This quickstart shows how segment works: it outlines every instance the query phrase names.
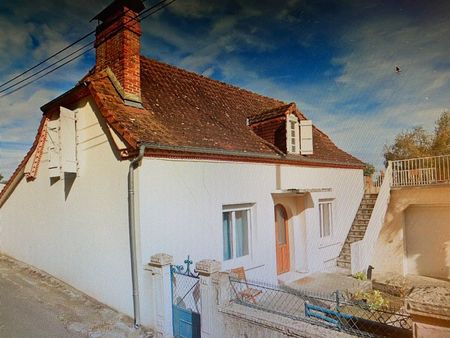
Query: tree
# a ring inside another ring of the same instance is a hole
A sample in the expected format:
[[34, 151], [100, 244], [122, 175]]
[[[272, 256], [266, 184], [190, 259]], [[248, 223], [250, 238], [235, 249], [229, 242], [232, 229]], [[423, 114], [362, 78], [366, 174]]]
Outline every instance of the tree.
[[431, 148], [432, 143], [432, 139], [423, 127], [416, 127], [411, 130], [402, 132], [396, 136], [394, 144], [390, 145], [385, 145], [384, 150], [385, 166], [388, 161], [429, 156]]
[[388, 161], [440, 155], [446, 155], [450, 154], [450, 111], [442, 113], [435, 123], [434, 133], [430, 134], [422, 127], [416, 127], [411, 130], [405, 131], [397, 135], [392, 145], [385, 145], [384, 150], [385, 166]]
[[365, 163], [365, 168], [364, 166], [363, 172], [364, 176], [368, 176], [370, 177], [374, 174], [375, 170], [375, 169], [374, 165], [373, 165], [369, 163]]
[[436, 122], [435, 129], [435, 134], [432, 146], [432, 151], [434, 155], [443, 155], [450, 154], [450, 111], [443, 113]]
[[0, 181], [1, 183], [4, 177], [0, 172]]

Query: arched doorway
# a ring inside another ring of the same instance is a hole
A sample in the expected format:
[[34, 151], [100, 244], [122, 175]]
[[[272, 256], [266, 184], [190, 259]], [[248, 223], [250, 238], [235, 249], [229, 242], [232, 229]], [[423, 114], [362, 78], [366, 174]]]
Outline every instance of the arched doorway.
[[281, 274], [290, 271], [290, 255], [289, 242], [288, 219], [286, 209], [280, 204], [275, 205], [275, 221], [276, 243], [276, 248], [277, 270], [277, 274]]

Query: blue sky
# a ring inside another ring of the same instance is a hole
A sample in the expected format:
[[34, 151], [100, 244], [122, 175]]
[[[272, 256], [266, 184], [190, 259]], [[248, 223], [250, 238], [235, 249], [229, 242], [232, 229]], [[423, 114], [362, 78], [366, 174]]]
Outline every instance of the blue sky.
[[[177, 0], [174, 4], [143, 22], [142, 54], [220, 80], [289, 102], [295, 101], [300, 109], [341, 147], [363, 160], [382, 166], [383, 145], [392, 141], [395, 134], [418, 125], [432, 130], [436, 118], [445, 110], [450, 109], [450, 1], [355, 1], [345, 0], [323, 1], [290, 0], [282, 1], [240, 0], [229, 1]], [[81, 1], [15, 0], [0, 3], [0, 84], [95, 28], [95, 22], [88, 21], [111, 1]], [[0, 99], [0, 172], [9, 177], [33, 141], [41, 114], [39, 107], [71, 87], [94, 65], [94, 54], [92, 53], [15, 94]], [[403, 72], [396, 74], [394, 70], [399, 64]], [[156, 1], [146, 0], [147, 7]]]

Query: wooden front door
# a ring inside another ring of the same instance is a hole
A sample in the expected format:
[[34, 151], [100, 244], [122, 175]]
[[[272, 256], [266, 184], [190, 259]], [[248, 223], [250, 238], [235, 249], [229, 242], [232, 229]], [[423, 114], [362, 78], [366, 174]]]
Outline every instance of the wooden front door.
[[281, 274], [290, 271], [290, 255], [289, 244], [288, 223], [287, 214], [285, 208], [279, 204], [275, 206], [275, 220], [276, 242], [276, 247], [277, 269], [277, 274]]

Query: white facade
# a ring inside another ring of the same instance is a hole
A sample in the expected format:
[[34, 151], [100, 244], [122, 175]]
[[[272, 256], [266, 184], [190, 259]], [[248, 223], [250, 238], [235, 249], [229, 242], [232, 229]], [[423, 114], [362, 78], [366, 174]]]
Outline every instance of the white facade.
[[[143, 263], [147, 262], [152, 254], [162, 252], [173, 254], [176, 264], [182, 264], [188, 254], [195, 261], [201, 259], [213, 259], [221, 261], [224, 270], [242, 266], [247, 268], [247, 278], [272, 282], [277, 281], [274, 206], [280, 202], [288, 212], [291, 272], [313, 272], [336, 266], [336, 261], [349, 230], [363, 194], [363, 182], [361, 170], [314, 168], [260, 164], [158, 159], [144, 158], [139, 170], [140, 242]], [[252, 205], [252, 218], [250, 234], [250, 255], [241, 258], [223, 261], [223, 241], [222, 212], [225, 205]], [[323, 199], [331, 200], [333, 207], [333, 226], [331, 238], [320, 240], [318, 202]], [[304, 195], [280, 194], [281, 189], [302, 189], [331, 188], [326, 192], [308, 193]], [[141, 280], [142, 299], [148, 299], [150, 290], [146, 289], [151, 276], [144, 274]], [[142, 319], [150, 318], [150, 308], [142, 308]]]
[[[277, 278], [274, 210], [274, 206], [279, 203], [285, 207], [289, 221], [290, 271], [313, 272], [333, 266], [347, 235], [363, 194], [363, 170], [215, 161], [176, 160], [145, 158], [136, 173], [138, 260], [142, 321], [145, 325], [155, 326], [149, 272], [142, 268], [153, 254], [160, 252], [170, 253], [179, 265], [189, 254], [194, 261], [208, 258], [223, 261], [223, 209], [232, 205], [251, 205], [251, 219], [249, 235], [249, 255], [221, 263], [224, 269], [242, 266], [249, 270], [247, 277], [275, 282]], [[127, 187], [128, 161], [121, 162], [116, 155], [109, 130], [91, 100], [82, 100], [77, 107], [67, 107], [76, 111], [78, 143], [77, 147], [78, 175], [56, 180], [49, 179], [47, 152], [43, 155], [36, 180], [30, 183], [22, 179], [0, 210], [0, 251], [42, 269], [101, 301], [129, 315], [133, 314], [127, 210]], [[332, 237], [320, 239], [320, 224], [318, 203], [322, 200], [332, 201]], [[298, 195], [281, 192], [287, 189], [327, 189], [323, 192], [308, 192]]]
[[43, 154], [36, 179], [32, 183], [22, 179], [13, 192], [0, 209], [0, 251], [43, 270], [68, 283], [102, 302], [128, 314], [132, 314], [132, 308], [127, 209], [127, 185], [128, 163], [117, 160], [108, 141], [105, 125], [98, 118], [99, 114], [94, 112], [94, 103], [84, 99], [78, 106], [69, 108], [78, 109], [77, 118], [79, 176], [50, 181], [47, 150]]

